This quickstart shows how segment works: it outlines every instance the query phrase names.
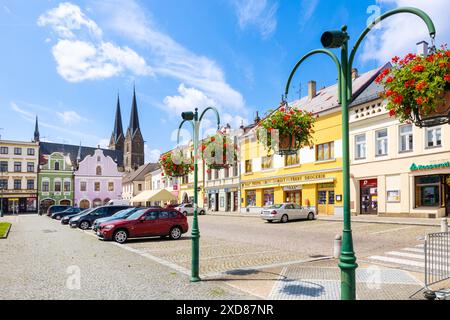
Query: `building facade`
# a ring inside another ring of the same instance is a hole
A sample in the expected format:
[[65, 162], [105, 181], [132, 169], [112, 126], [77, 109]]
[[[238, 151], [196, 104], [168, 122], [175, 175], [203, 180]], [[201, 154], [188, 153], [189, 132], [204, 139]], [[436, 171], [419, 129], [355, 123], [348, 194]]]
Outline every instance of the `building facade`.
[[110, 157], [105, 155], [103, 149], [96, 149], [93, 155], [87, 155], [84, 159], [80, 161], [74, 174], [74, 204], [83, 209], [103, 205], [107, 203], [111, 200], [122, 199], [122, 174], [118, 169], [117, 163]]
[[129, 201], [130, 200], [143, 191], [146, 187], [145, 180], [145, 176], [149, 173], [155, 170], [160, 165], [153, 163], [150, 163], [143, 165], [138, 168], [134, 171], [126, 173], [123, 177], [122, 182], [122, 198]]
[[74, 195], [73, 173], [74, 167], [71, 162], [70, 157], [59, 152], [54, 152], [49, 155], [41, 154], [39, 161], [38, 184], [38, 196], [39, 212], [46, 212], [51, 205], [73, 205]]
[[431, 128], [420, 128], [412, 124], [403, 124], [394, 118], [390, 118], [385, 108], [386, 102], [377, 95], [383, 89], [376, 84], [371, 84], [361, 96], [351, 104], [350, 113], [351, 182], [351, 210], [353, 214], [370, 214], [382, 216], [421, 217], [435, 218], [450, 215], [450, 124]]
[[0, 209], [5, 213], [26, 213], [37, 212], [38, 208], [37, 195], [37, 189], [38, 185], [37, 181], [38, 163], [39, 148], [38, 141], [34, 142], [27, 142], [0, 140]]

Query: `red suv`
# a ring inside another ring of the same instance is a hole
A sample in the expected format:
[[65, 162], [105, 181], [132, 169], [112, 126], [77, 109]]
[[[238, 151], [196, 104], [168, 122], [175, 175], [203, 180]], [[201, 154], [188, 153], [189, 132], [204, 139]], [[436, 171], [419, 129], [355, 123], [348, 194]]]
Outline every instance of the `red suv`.
[[175, 210], [167, 209], [143, 208], [145, 209], [138, 210], [126, 219], [119, 220], [102, 223], [98, 228], [97, 236], [106, 240], [113, 240], [119, 243], [124, 243], [129, 238], [149, 237], [158, 236], [168, 236], [174, 240], [180, 239], [182, 234], [186, 233], [189, 229], [187, 219], [183, 214]]

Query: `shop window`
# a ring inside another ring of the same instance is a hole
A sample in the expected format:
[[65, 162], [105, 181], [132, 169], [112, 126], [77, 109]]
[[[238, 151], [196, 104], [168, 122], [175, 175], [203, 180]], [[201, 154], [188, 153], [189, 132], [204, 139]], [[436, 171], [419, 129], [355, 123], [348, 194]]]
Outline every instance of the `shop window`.
[[365, 159], [366, 157], [366, 136], [365, 134], [355, 135], [355, 151], [356, 149], [355, 155], [355, 159]]
[[320, 205], [327, 204], [327, 191], [318, 191], [318, 204]]
[[413, 149], [413, 128], [411, 124], [406, 125], [402, 126], [399, 129], [399, 143], [400, 143], [399, 147], [399, 151], [401, 152], [405, 152], [412, 151]]
[[250, 159], [248, 160], [246, 160], [245, 163], [245, 173], [252, 173], [253, 169], [252, 168], [252, 160]]
[[376, 131], [375, 135], [376, 137], [376, 155], [379, 156], [383, 156], [388, 154], [388, 136], [387, 129], [383, 129], [383, 130]]
[[334, 159], [334, 142], [328, 142], [330, 143], [326, 143], [317, 145], [316, 150], [316, 161], [322, 161]]
[[264, 158], [263, 156], [261, 162], [262, 170], [266, 170], [274, 168], [273, 167], [273, 156], [265, 156]]
[[289, 166], [299, 165], [300, 163], [300, 159], [299, 152], [295, 153], [297, 154], [289, 155], [285, 155], [284, 159], [284, 163], [286, 167]]
[[415, 198], [416, 207], [436, 207], [440, 206], [441, 201], [440, 190], [441, 187], [440, 176], [436, 175], [437, 176], [431, 176], [415, 177], [415, 194], [416, 200]]
[[442, 145], [441, 134], [441, 128], [427, 128], [426, 131], [426, 148], [440, 147]]
[[274, 189], [266, 189], [268, 190], [264, 190], [264, 206], [274, 205]]
[[246, 192], [246, 202], [247, 206], [256, 206], [256, 191], [252, 190], [250, 190]]

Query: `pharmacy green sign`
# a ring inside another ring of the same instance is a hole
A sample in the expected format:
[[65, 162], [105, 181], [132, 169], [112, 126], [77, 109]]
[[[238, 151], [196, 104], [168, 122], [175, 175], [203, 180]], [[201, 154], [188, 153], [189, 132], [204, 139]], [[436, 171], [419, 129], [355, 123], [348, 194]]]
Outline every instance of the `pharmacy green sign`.
[[434, 164], [424, 165], [417, 165], [414, 163], [411, 165], [410, 170], [413, 171], [429, 170], [446, 168], [450, 168], [450, 161], [448, 161], [446, 162]]

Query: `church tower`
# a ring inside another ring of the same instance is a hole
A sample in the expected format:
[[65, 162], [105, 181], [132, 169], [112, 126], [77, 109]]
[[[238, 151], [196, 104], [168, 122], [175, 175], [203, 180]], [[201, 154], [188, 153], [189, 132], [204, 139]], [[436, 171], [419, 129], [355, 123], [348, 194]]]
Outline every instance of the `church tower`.
[[125, 171], [129, 172], [135, 170], [144, 164], [144, 140], [140, 129], [136, 98], [135, 87], [133, 90], [133, 97], [131, 113], [129, 126], [127, 130], [125, 140], [124, 161]]
[[114, 150], [124, 151], [124, 142], [125, 138], [123, 132], [120, 103], [119, 95], [118, 94], [117, 101], [115, 119], [114, 126], [114, 130], [113, 130], [109, 144], [109, 149]]
[[36, 115], [35, 126], [34, 137], [33, 142], [40, 142], [40, 136], [38, 122], [38, 118]]

